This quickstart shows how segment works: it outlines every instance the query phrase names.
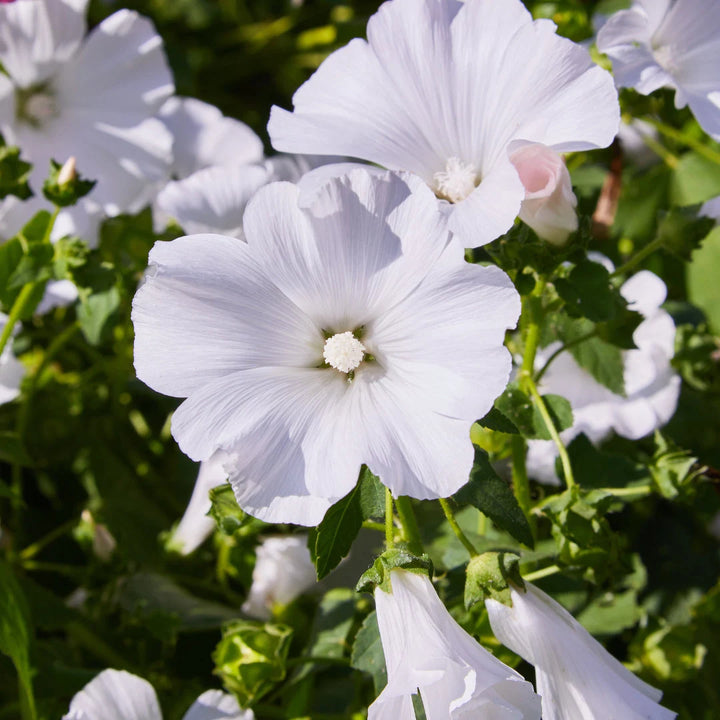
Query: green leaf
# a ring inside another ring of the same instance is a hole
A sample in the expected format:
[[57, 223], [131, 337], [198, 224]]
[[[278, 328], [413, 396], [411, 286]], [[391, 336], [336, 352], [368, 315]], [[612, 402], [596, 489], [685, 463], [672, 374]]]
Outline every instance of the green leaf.
[[[559, 433], [573, 425], [573, 415], [571, 406], [568, 400], [561, 396], [554, 394], [549, 394], [541, 396], [550, 415], [554, 425]], [[548, 439], [552, 439], [550, 434], [542, 417], [536, 407], [536, 415], [535, 422], [538, 427], [542, 426], [547, 433]]]
[[391, 574], [393, 570], [400, 569], [431, 577], [433, 573], [433, 566], [432, 562], [427, 554], [416, 555], [409, 551], [405, 543], [400, 543], [387, 550], [377, 557], [370, 568], [362, 574], [355, 588], [357, 592], [364, 592], [373, 593], [376, 587], [380, 587], [386, 592], [391, 592], [392, 578]]
[[610, 276], [608, 271], [603, 265], [585, 259], [574, 267], [567, 278], [558, 278], [554, 283], [556, 289], [561, 298], [565, 301], [567, 312], [573, 316], [585, 317], [593, 321], [604, 321], [613, 317], [617, 303], [616, 297], [617, 293], [610, 287]]
[[309, 646], [309, 655], [317, 657], [326, 657], [339, 658], [343, 657], [349, 648], [348, 637], [355, 622], [355, 593], [348, 588], [335, 588], [326, 593], [318, 607], [314, 625], [313, 637]]
[[501, 432], [508, 434], [518, 434], [520, 432], [513, 422], [508, 419], [498, 408], [494, 407], [481, 419], [477, 421], [479, 425], [494, 431]]
[[380, 483], [378, 479], [365, 468], [361, 471], [359, 481], [355, 488], [346, 496], [329, 508], [321, 522], [316, 529], [310, 531], [308, 543], [312, 559], [315, 565], [318, 579], [325, 577], [348, 553], [365, 519], [384, 513], [384, 493], [381, 507], [378, 500]]
[[214, 519], [219, 529], [226, 535], [232, 535], [247, 522], [248, 517], [238, 504], [232, 488], [228, 482], [220, 486], [212, 488], [209, 492], [211, 507], [208, 515]]
[[641, 174], [630, 172], [624, 172], [621, 192], [613, 226], [613, 235], [630, 238], [636, 242], [648, 241], [654, 237], [659, 213], [662, 208], [667, 206], [667, 197], [671, 176], [669, 170], [664, 164], [660, 164]]
[[720, 334], [720, 283], [716, 281], [720, 274], [720, 227], [717, 227], [705, 238], [700, 247], [694, 251], [690, 262], [686, 267], [686, 276], [689, 300], [703, 310], [710, 326], [716, 334]]
[[657, 237], [661, 241], [664, 248], [684, 260], [689, 260], [691, 255], [714, 228], [715, 221], [707, 217], [697, 217], [696, 213], [684, 208], [672, 208], [662, 219], [659, 224]]
[[697, 464], [697, 458], [691, 455], [689, 451], [680, 448], [664, 436], [657, 430], [654, 437], [656, 448], [650, 467], [651, 476], [659, 492], [666, 498], [671, 499], [677, 497], [683, 488], [692, 482], [699, 473], [700, 469]]
[[51, 278], [53, 274], [51, 262], [55, 253], [51, 244], [31, 244], [8, 281], [7, 289], [18, 290], [26, 284], [44, 282]]
[[510, 584], [525, 588], [519, 569], [519, 557], [514, 554], [502, 552], [486, 552], [472, 558], [467, 566], [464, 596], [465, 607], [468, 609], [488, 598], [493, 599], [506, 605], [512, 606]]
[[16, 669], [26, 698], [32, 710], [32, 717], [35, 717], [34, 698], [32, 687], [32, 670], [30, 662], [30, 648], [32, 637], [32, 625], [27, 603], [21, 588], [17, 582], [10, 567], [5, 562], [0, 561], [0, 635], [0, 651], [10, 657]]
[[569, 349], [578, 365], [589, 372], [595, 380], [616, 394], [625, 395], [624, 370], [622, 352], [619, 348], [597, 337], [593, 337]]
[[14, 146], [8, 147], [0, 134], [0, 200], [5, 198], [9, 195], [13, 195], [21, 199], [26, 199], [32, 195], [28, 182], [32, 165], [20, 159], [20, 149]]
[[85, 296], [81, 296], [81, 301], [77, 311], [78, 321], [84, 336], [91, 345], [97, 345], [101, 342], [105, 328], [111, 317], [120, 306], [120, 292], [115, 285], [108, 289]]
[[680, 206], [694, 205], [710, 199], [720, 194], [720, 165], [693, 151], [683, 154], [673, 174], [670, 192], [671, 203]]
[[22, 260], [24, 253], [21, 241], [17, 237], [11, 239], [4, 243], [0, 244], [0, 300], [5, 308], [10, 308], [17, 294], [17, 291], [11, 291], [8, 286], [9, 280]]
[[[74, 205], [92, 190], [97, 182], [85, 179], [76, 171], [74, 157], [62, 165], [51, 158], [50, 163], [50, 173], [43, 185], [43, 193], [46, 199], [58, 207], [66, 207]], [[60, 173], [64, 169], [67, 177], [63, 178]]]
[[373, 680], [376, 694], [380, 693], [387, 683], [387, 674], [385, 660], [378, 627], [376, 614], [374, 610], [366, 618], [362, 624], [355, 638], [351, 656], [351, 666], [355, 669], [369, 673]]
[[48, 226], [51, 220], [51, 213], [45, 210], [41, 210], [33, 216], [31, 220], [24, 225], [19, 235], [29, 244], [40, 244], [46, 239]]
[[642, 466], [635, 464], [625, 457], [620, 455], [614, 455], [599, 451], [584, 434], [580, 434], [570, 444], [567, 448], [572, 467], [582, 468], [582, 472], [578, 473], [577, 481], [584, 488], [590, 489], [597, 488], [623, 488], [640, 481], [647, 480], [647, 470]]
[[[511, 383], [496, 401], [496, 408], [525, 438], [550, 440], [552, 437], [540, 412], [536, 405], [528, 395], [519, 389], [517, 383]], [[572, 411], [569, 402], [560, 396], [550, 394], [543, 397], [554, 424], [559, 432], [572, 425]]]
[[507, 532], [524, 545], [532, 548], [534, 544], [531, 528], [510, 487], [494, 471], [485, 452], [475, 445], [475, 459], [469, 482], [454, 495], [453, 499], [460, 505], [472, 505], [486, 515], [501, 529]]

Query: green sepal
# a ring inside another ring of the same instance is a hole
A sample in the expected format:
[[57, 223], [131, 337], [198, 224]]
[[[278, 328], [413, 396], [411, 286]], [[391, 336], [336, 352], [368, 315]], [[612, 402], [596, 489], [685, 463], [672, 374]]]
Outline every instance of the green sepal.
[[96, 181], [83, 178], [79, 173], [75, 172], [71, 178], [62, 183], [59, 182], [59, 175], [63, 165], [52, 159], [50, 161], [50, 172], [48, 177], [45, 181], [42, 188], [45, 198], [50, 202], [59, 207], [66, 207], [74, 205], [83, 197], [87, 195], [96, 185]]
[[428, 555], [417, 556], [410, 553], [404, 545], [398, 544], [393, 548], [386, 551], [375, 560], [373, 564], [360, 578], [356, 586], [356, 591], [372, 593], [376, 587], [380, 587], [384, 592], [392, 592], [390, 574], [392, 570], [398, 568], [432, 577], [433, 571], [433, 564]]
[[248, 521], [248, 517], [238, 504], [231, 486], [227, 481], [222, 485], [212, 488], [209, 492], [209, 497], [211, 502], [211, 506], [208, 515], [214, 519], [219, 530], [226, 535], [232, 535]]
[[270, 691], [286, 677], [286, 661], [293, 633], [293, 629], [285, 625], [240, 620], [224, 625], [222, 638], [216, 647], [213, 656], [215, 667], [214, 673], [221, 678], [226, 689], [234, 694], [241, 706], [248, 707]]
[[466, 578], [464, 596], [465, 607], [469, 609], [476, 604], [482, 602], [487, 598], [495, 600], [512, 607], [511, 592], [511, 586], [519, 587], [524, 589], [525, 585], [519, 570], [519, 556], [513, 553], [505, 552], [486, 552], [471, 559], [466, 570]]
[[697, 458], [691, 455], [689, 451], [682, 449], [666, 438], [657, 430], [654, 437], [656, 449], [649, 469], [654, 485], [663, 497], [670, 499], [677, 497], [683, 488], [690, 484], [693, 480], [701, 474], [703, 470], [698, 464]]
[[29, 198], [33, 194], [29, 186], [28, 181], [32, 167], [30, 163], [23, 161], [20, 157], [20, 151], [18, 147], [12, 146], [7, 146], [2, 135], [0, 133], [0, 200], [10, 195], [16, 196], [22, 200]]

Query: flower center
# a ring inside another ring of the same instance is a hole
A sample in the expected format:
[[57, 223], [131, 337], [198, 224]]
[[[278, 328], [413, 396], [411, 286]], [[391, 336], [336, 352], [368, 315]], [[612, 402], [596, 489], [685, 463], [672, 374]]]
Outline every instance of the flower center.
[[656, 62], [667, 72], [671, 75], [676, 72], [677, 68], [671, 45], [653, 45], [653, 55]]
[[17, 113], [18, 119], [27, 123], [35, 127], [40, 127], [48, 121], [58, 116], [59, 112], [56, 100], [53, 94], [46, 88], [36, 88], [26, 89], [18, 89], [17, 94]]
[[453, 203], [460, 202], [469, 196], [480, 182], [479, 174], [475, 166], [471, 163], [464, 163], [455, 156], [448, 158], [444, 171], [436, 172], [433, 177], [436, 195]]
[[362, 363], [366, 349], [362, 342], [355, 337], [352, 332], [347, 331], [342, 333], [338, 333], [328, 338], [325, 342], [323, 353], [323, 357], [328, 364], [339, 371], [347, 374], [355, 370]]

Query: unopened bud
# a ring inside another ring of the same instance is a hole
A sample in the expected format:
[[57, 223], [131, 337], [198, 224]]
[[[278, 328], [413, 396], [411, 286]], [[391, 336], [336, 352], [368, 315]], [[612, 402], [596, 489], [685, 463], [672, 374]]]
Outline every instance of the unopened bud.
[[72, 156], [66, 160], [59, 173], [57, 178], [57, 182], [60, 187], [66, 186], [77, 178], [76, 165], [76, 158]]

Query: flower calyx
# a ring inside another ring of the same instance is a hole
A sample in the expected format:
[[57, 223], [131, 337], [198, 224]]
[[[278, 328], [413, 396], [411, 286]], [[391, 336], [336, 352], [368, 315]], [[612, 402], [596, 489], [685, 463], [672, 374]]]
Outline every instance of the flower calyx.
[[525, 585], [519, 570], [519, 556], [513, 553], [505, 552], [487, 552], [472, 558], [467, 567], [464, 600], [467, 609], [489, 597], [511, 608], [512, 604], [510, 591], [512, 587], [524, 589]]
[[46, 199], [58, 207], [66, 207], [74, 205], [94, 188], [96, 181], [87, 179], [81, 176], [76, 167], [75, 157], [71, 157], [62, 165], [54, 160], [50, 160], [50, 173], [43, 185], [43, 193]]
[[391, 593], [391, 570], [396, 569], [402, 569], [432, 578], [433, 572], [433, 565], [427, 553], [421, 556], [413, 555], [403, 544], [399, 544], [385, 552], [376, 559], [373, 564], [360, 578], [356, 586], [356, 591], [372, 593], [376, 587], [380, 587], [384, 592]]

